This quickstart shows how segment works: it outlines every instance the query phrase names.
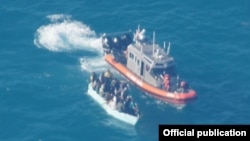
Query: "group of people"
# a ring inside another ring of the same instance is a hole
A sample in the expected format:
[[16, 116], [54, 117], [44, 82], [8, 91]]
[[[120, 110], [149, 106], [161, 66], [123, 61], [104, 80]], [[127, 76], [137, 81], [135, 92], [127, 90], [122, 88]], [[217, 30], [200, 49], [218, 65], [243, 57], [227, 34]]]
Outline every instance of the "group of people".
[[139, 115], [139, 111], [137, 103], [135, 103], [131, 95], [129, 95], [128, 88], [128, 84], [124, 81], [118, 80], [116, 77], [115, 79], [109, 69], [108, 71], [102, 72], [99, 76], [94, 72], [93, 71], [90, 77], [90, 81], [92, 84], [93, 89], [105, 99], [111, 108], [118, 110], [118, 111], [126, 113], [137, 116]]
[[[184, 81], [180, 81], [178, 77], [177, 80], [177, 86], [176, 91], [181, 93], [185, 93], [187, 92], [189, 88], [188, 83]], [[164, 90], [169, 91], [170, 91], [170, 85], [171, 87], [170, 82], [170, 75], [166, 73], [165, 73], [161, 76], [163, 80], [163, 81], [162, 85]]]

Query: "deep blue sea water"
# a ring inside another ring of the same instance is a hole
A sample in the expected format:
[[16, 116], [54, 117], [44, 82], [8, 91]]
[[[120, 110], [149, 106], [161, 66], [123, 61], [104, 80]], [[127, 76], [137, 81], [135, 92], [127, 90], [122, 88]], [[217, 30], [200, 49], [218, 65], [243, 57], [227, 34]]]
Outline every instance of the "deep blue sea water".
[[[147, 0], [139, 2], [130, 0], [125, 1], [69, 0], [54, 1], [44, 0], [40, 1], [22, 0], [16, 0], [10, 1], [2, 0], [0, 7], [0, 105], [0, 141], [7, 141], [83, 141], [88, 140], [121, 141], [125, 140], [140, 141], [158, 141], [158, 124], [250, 124], [250, 94], [249, 90], [250, 66], [250, 2], [244, 0], [236, 2], [232, 0], [212, 1], [183, 1], [179, 0], [171, 1], [157, 1]], [[109, 67], [103, 60], [100, 50], [100, 35], [104, 33], [132, 30], [136, 29], [139, 23], [149, 35], [156, 30], [156, 40], [162, 45], [164, 41], [171, 42], [171, 53], [175, 58], [180, 77], [188, 81], [197, 92], [198, 96], [193, 102], [187, 104], [181, 110], [170, 104], [164, 103], [146, 95], [131, 84], [131, 93], [139, 105], [142, 117], [136, 126], [132, 127], [118, 121], [109, 116], [86, 94], [87, 88], [88, 70], [100, 71]], [[82, 60], [87, 60], [87, 64]]]

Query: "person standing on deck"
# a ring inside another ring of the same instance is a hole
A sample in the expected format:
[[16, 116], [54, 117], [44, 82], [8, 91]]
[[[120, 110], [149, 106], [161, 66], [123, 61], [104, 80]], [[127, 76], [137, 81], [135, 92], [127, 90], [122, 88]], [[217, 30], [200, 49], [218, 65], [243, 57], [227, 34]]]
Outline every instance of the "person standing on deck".
[[163, 82], [165, 90], [169, 91], [169, 86], [170, 88], [169, 84], [170, 82], [169, 75], [167, 74], [165, 74], [163, 80], [164, 78]]

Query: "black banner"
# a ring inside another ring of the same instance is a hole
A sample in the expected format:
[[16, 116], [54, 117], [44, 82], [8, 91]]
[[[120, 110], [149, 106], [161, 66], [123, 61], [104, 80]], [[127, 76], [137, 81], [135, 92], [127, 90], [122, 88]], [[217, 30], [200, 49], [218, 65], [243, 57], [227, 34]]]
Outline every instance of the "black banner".
[[250, 125], [159, 125], [159, 141], [169, 141], [169, 139], [176, 139], [180, 138], [184, 139], [199, 140], [210, 139], [221, 138], [231, 139], [229, 138], [239, 139], [240, 141], [245, 140], [246, 140], [250, 141]]

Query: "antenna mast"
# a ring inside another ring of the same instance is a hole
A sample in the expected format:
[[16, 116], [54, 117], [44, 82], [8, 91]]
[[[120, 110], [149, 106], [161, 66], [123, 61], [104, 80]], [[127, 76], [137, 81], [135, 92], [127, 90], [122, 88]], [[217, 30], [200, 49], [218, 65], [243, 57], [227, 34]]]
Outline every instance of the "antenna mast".
[[167, 51], [167, 55], [169, 55], [170, 51], [170, 41], [168, 47]]
[[154, 53], [155, 43], [155, 32], [153, 32], [153, 53], [152, 53], [154, 57]]

